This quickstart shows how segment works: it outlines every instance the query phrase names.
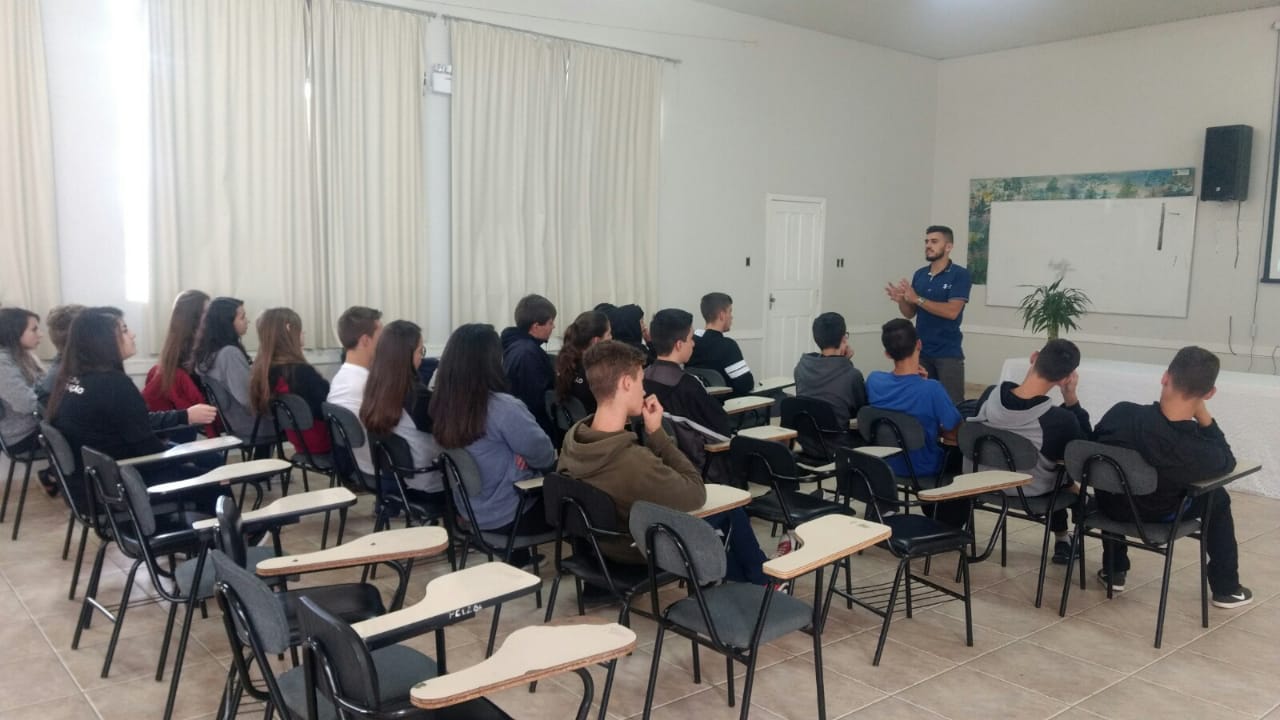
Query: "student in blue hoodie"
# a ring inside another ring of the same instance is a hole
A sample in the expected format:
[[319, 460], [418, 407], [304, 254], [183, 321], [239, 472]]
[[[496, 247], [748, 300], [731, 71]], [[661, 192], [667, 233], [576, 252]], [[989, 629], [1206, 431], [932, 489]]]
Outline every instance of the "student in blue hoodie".
[[514, 326], [504, 329], [501, 335], [502, 367], [507, 378], [511, 395], [522, 401], [544, 431], [550, 435], [555, 427], [546, 413], [545, 393], [553, 388], [555, 373], [553, 365], [544, 348], [554, 329], [557, 310], [554, 304], [543, 296], [532, 294], [524, 297], [518, 302], [514, 312]]

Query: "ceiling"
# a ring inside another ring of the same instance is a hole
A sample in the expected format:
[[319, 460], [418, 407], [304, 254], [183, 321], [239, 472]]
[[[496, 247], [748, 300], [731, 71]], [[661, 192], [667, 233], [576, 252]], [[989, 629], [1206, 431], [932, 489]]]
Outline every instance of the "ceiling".
[[1280, 5], [1280, 0], [699, 0], [723, 8], [931, 58], [945, 59], [1058, 41], [1205, 16]]

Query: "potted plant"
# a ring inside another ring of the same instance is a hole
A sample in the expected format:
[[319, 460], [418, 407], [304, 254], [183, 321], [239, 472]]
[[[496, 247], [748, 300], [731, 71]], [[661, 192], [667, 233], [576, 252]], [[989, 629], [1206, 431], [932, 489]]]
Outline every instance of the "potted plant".
[[1024, 297], [1019, 304], [1019, 311], [1024, 321], [1024, 329], [1029, 327], [1033, 333], [1047, 331], [1049, 339], [1058, 339], [1060, 331], [1079, 329], [1075, 320], [1083, 316], [1091, 302], [1087, 295], [1079, 289], [1061, 287], [1061, 277], [1049, 285], [1032, 286], [1028, 285], [1023, 287], [1034, 287], [1033, 291]]

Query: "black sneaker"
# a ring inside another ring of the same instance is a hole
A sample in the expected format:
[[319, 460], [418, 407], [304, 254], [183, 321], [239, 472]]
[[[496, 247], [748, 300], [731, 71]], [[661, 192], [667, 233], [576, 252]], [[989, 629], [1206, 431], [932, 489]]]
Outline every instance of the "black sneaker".
[[1069, 561], [1071, 549], [1071, 543], [1067, 541], [1056, 541], [1054, 547], [1054, 552], [1052, 558], [1053, 564], [1062, 565], [1066, 565]]
[[1238, 586], [1234, 592], [1229, 594], [1222, 594], [1214, 593], [1212, 597], [1212, 603], [1215, 607], [1229, 609], [1235, 608], [1250, 604], [1253, 598], [1252, 593], [1249, 589], [1243, 586]]
[[[1125, 590], [1126, 572], [1122, 571], [1117, 571], [1111, 579], [1111, 589], [1115, 592], [1120, 592]], [[1099, 569], [1097, 573], [1097, 577], [1105, 586], [1108, 582], [1108, 578], [1105, 569]]]

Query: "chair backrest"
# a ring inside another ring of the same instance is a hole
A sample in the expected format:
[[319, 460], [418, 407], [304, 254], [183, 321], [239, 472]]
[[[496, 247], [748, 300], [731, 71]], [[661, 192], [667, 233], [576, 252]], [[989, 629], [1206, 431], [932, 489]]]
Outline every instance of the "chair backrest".
[[252, 646], [254, 639], [266, 654], [279, 654], [288, 650], [291, 645], [291, 634], [283, 603], [261, 578], [235, 561], [220, 550], [212, 550], [209, 554], [212, 560], [218, 583], [230, 591], [231, 600], [242, 609], [241, 615], [246, 624], [237, 623], [236, 630], [240, 641]]
[[926, 440], [924, 429], [916, 418], [906, 413], [874, 407], [868, 405], [859, 409], [857, 418], [859, 431], [870, 444], [883, 446], [898, 447], [908, 452], [924, 447]]
[[204, 374], [200, 375], [200, 382], [203, 386], [205, 396], [216, 409], [224, 430], [228, 434], [243, 438], [248, 438], [241, 432], [249, 429], [233, 427], [226, 410], [235, 401], [228, 387], [220, 381]]
[[1066, 445], [1065, 460], [1068, 473], [1084, 485], [1104, 492], [1134, 496], [1146, 495], [1155, 491], [1158, 483], [1157, 471], [1147, 463], [1137, 451], [1090, 441], [1076, 440]]
[[751, 482], [780, 490], [792, 491], [798, 487], [799, 470], [794, 456], [789, 448], [779, 442], [738, 435], [733, 437], [730, 443], [730, 460], [734, 477], [745, 482]]
[[314, 423], [314, 418], [309, 405], [301, 396], [291, 393], [281, 393], [273, 396], [271, 404], [274, 418], [277, 424], [277, 431], [291, 430], [297, 433], [310, 429]]
[[[446, 498], [447, 504], [445, 519], [449, 526], [450, 532], [468, 532], [480, 540], [480, 530], [471, 502], [471, 494], [480, 492], [482, 488], [482, 477], [479, 469], [472, 456], [463, 447], [444, 451], [440, 457], [447, 490]], [[456, 520], [460, 515], [466, 522], [466, 528], [459, 527]]]
[[796, 431], [799, 444], [805, 453], [830, 462], [833, 458], [832, 446], [828, 442], [844, 435], [846, 429], [840, 428], [833, 408], [823, 400], [811, 397], [783, 397], [780, 406], [781, 426]]
[[699, 379], [705, 387], [710, 387], [717, 386], [722, 387], [728, 385], [727, 381], [719, 371], [713, 369], [692, 367], [686, 366], [684, 369], [686, 373], [693, 375]]
[[988, 424], [972, 420], [968, 420], [961, 425], [958, 437], [958, 445], [964, 456], [978, 465], [1012, 471], [1025, 472], [1034, 468], [1038, 463], [1040, 454], [1036, 447], [1029, 439], [1009, 431], [992, 427]]
[[902, 506], [893, 470], [883, 459], [848, 448], [838, 448], [835, 453], [837, 493], [866, 503], [868, 519], [877, 520], [889, 511], [896, 510]]
[[[145, 484], [135, 467], [129, 466], [120, 467], [112, 457], [86, 446], [82, 450], [82, 457], [86, 475], [93, 480], [96, 495], [111, 525], [114, 535], [125, 554], [136, 558], [147, 541], [156, 531], [156, 523]], [[140, 547], [135, 548], [131, 541], [136, 541]]]
[[639, 501], [632, 506], [629, 519], [629, 528], [637, 546], [656, 568], [687, 579], [700, 586], [719, 581], [724, 578], [727, 566], [724, 546], [710, 525], [700, 518], [646, 501]]
[[371, 433], [367, 435], [371, 453], [376, 468], [392, 473], [402, 480], [406, 479], [416, 473], [411, 449], [404, 438], [392, 433], [381, 434], [377, 433]]
[[74, 453], [64, 435], [50, 423], [44, 421], [40, 422], [40, 439], [48, 455], [64, 499], [72, 513], [83, 523], [91, 524], [95, 515], [93, 494], [87, 483], [83, 472], [78, 471]]
[[342, 447], [348, 450], [366, 446], [366, 433], [357, 415], [345, 407], [325, 401], [322, 406], [326, 421], [329, 425], [332, 443], [334, 447]]
[[224, 553], [234, 562], [242, 567], [247, 566], [247, 550], [244, 538], [241, 512], [233, 497], [224, 495], [219, 497], [216, 502], [216, 515], [218, 523], [217, 546]]
[[310, 652], [315, 653], [320, 665], [320, 674], [329, 681], [329, 690], [344, 704], [375, 712], [380, 708], [378, 675], [373, 658], [364, 642], [349, 624], [331, 614], [310, 598], [304, 596], [299, 599], [298, 618], [301, 635], [307, 639]]
[[553, 527], [561, 528], [564, 536], [586, 539], [595, 531], [618, 532], [617, 510], [612, 497], [602, 490], [583, 481], [557, 473], [548, 473], [544, 478], [542, 491], [546, 521]]
[[545, 404], [548, 417], [552, 418], [557, 430], [562, 434], [568, 431], [573, 424], [586, 417], [588, 413], [580, 400], [572, 395], [568, 395], [563, 398], [559, 398], [555, 390], [548, 390], [544, 397]]

